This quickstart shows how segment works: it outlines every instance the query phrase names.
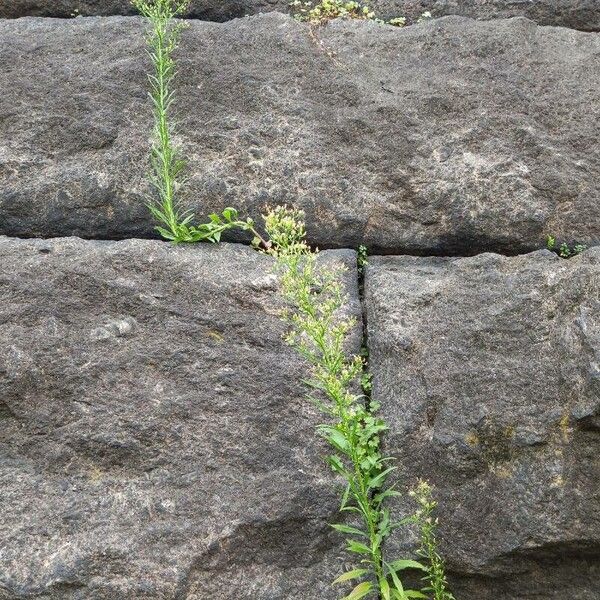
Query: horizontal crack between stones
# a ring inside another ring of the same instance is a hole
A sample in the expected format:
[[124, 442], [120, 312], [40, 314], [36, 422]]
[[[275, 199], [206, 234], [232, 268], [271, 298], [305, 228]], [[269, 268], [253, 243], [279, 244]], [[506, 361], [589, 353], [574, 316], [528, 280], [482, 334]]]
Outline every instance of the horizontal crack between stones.
[[[403, 247], [391, 248], [367, 247], [369, 256], [399, 256], [453, 258], [466, 258], [473, 257], [483, 254], [494, 254], [499, 256], [510, 257], [523, 256], [541, 250], [546, 250], [545, 246], [541, 245], [536, 247], [517, 249], [507, 249], [500, 246], [479, 247], [475, 246], [469, 250], [436, 248], [426, 249], [402, 248]], [[90, 242], [113, 242], [137, 240], [154, 241], [166, 244], [172, 243], [158, 237], [152, 236], [110, 237], [111, 236], [93, 238], [75, 235], [38, 236], [34, 235], [9, 235], [0, 233], [0, 238], [19, 240], [37, 240], [50, 242], [54, 240], [74, 238]], [[319, 250], [356, 250], [361, 244], [360, 240], [355, 246], [341, 245], [318, 245]], [[247, 247], [251, 247], [250, 243], [232, 239], [223, 238], [220, 243], [233, 244]], [[192, 245], [213, 245], [206, 242]], [[596, 246], [595, 244], [588, 247], [591, 248]]]

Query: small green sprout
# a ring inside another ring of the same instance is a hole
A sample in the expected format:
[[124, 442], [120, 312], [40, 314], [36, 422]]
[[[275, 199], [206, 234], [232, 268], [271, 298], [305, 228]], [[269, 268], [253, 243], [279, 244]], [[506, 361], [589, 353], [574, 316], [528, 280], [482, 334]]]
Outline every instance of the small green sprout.
[[406, 24], [406, 17], [397, 17], [390, 19], [387, 23], [390, 25], [398, 27], [404, 27]]
[[567, 259], [582, 253], [588, 248], [585, 244], [577, 243], [572, 247], [567, 243], [563, 241], [557, 249], [557, 241], [554, 236], [548, 235], [546, 239], [546, 247], [547, 249], [556, 253], [562, 258]]
[[368, 258], [368, 251], [367, 246], [360, 244], [357, 250], [357, 263], [358, 267], [361, 272], [368, 263], [367, 256]]

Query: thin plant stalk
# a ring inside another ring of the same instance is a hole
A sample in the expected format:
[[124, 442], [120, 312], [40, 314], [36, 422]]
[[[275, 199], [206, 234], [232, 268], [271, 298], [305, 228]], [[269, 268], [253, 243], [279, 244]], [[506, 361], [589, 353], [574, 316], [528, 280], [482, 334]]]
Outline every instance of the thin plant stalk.
[[445, 563], [439, 552], [436, 532], [439, 520], [433, 515], [438, 504], [433, 498], [431, 485], [424, 481], [419, 481], [418, 485], [410, 493], [416, 500], [419, 507], [415, 515], [415, 520], [419, 528], [420, 536], [420, 547], [416, 553], [425, 560], [427, 570], [424, 579], [428, 585], [422, 590], [433, 595], [433, 600], [455, 600], [449, 590], [445, 570]]
[[253, 236], [253, 245], [265, 249], [269, 244], [256, 229], [252, 219], [239, 219], [237, 210], [228, 206], [221, 214], [209, 214], [209, 222], [193, 225], [194, 215], [188, 211], [181, 212], [179, 196], [184, 180], [186, 162], [173, 140], [174, 128], [171, 117], [175, 94], [171, 87], [177, 72], [174, 58], [181, 32], [185, 27], [184, 22], [175, 22], [176, 18], [182, 16], [189, 6], [189, 0], [131, 0], [138, 11], [149, 20], [150, 26], [147, 37], [148, 53], [154, 69], [148, 76], [150, 86], [149, 93], [153, 108], [154, 126], [150, 155], [151, 169], [149, 179], [157, 195], [148, 201], [148, 208], [158, 223], [157, 230], [163, 238], [175, 242], [219, 242], [223, 233], [229, 230], [237, 229], [250, 232]]
[[352, 524], [343, 523], [333, 524], [332, 528], [347, 535], [347, 550], [357, 556], [358, 565], [342, 575], [333, 583], [358, 582], [345, 600], [353, 600], [378, 595], [385, 600], [416, 598], [427, 598], [420, 591], [404, 589], [399, 573], [406, 568], [426, 571], [426, 567], [414, 560], [385, 561], [382, 552], [383, 544], [393, 530], [410, 522], [412, 517], [392, 523], [389, 510], [384, 506], [385, 500], [399, 494], [386, 482], [393, 469], [391, 458], [382, 456], [379, 435], [387, 429], [385, 422], [375, 414], [379, 406], [373, 401], [367, 409], [362, 395], [355, 393], [363, 370], [362, 358], [346, 353], [346, 341], [356, 321], [340, 316], [345, 302], [339, 270], [317, 265], [317, 254], [306, 244], [303, 214], [280, 206], [265, 215], [265, 226], [281, 277], [282, 293], [290, 308], [284, 317], [291, 329], [287, 340], [310, 364], [311, 372], [310, 387], [319, 395], [311, 398], [329, 420], [318, 429], [334, 451], [328, 458], [329, 466], [347, 482], [339, 509], [355, 518]]
[[177, 193], [182, 179], [186, 164], [173, 140], [174, 128], [170, 120], [174, 97], [174, 93], [171, 85], [176, 75], [176, 67], [173, 54], [177, 47], [181, 31], [184, 27], [183, 23], [173, 21], [177, 17], [183, 15], [189, 4], [189, 0], [133, 0], [133, 5], [150, 21], [150, 29], [147, 37], [148, 53], [153, 65], [153, 72], [147, 76], [150, 86], [149, 95], [153, 105], [154, 124], [152, 144], [150, 155], [151, 167], [150, 179], [157, 196], [147, 203], [152, 214], [160, 224], [157, 228], [162, 236], [173, 241], [181, 241], [185, 234], [185, 225], [192, 219], [191, 215], [183, 216], [179, 214]]

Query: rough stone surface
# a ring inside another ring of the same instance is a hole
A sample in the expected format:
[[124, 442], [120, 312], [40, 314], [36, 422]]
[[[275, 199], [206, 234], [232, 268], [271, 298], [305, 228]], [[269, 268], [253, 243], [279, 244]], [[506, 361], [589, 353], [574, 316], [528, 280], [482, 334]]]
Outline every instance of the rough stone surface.
[[[0, 0], [0, 16], [11, 18], [24, 16], [69, 17], [78, 15], [83, 16], [135, 15], [137, 12], [130, 0]], [[282, 0], [192, 0], [187, 17], [209, 20], [223, 21], [251, 14], [275, 10], [288, 11], [289, 1]]]
[[[533, 20], [542, 25], [560, 26], [589, 31], [600, 31], [600, 4], [595, 0], [404, 0], [398, 3], [406, 15], [413, 20], [418, 18], [424, 11], [429, 11], [435, 17], [450, 15], [459, 15], [484, 20], [500, 18], [525, 17]], [[386, 7], [394, 2], [383, 2]], [[393, 6], [389, 6], [388, 13]]]
[[[313, 428], [321, 419], [303, 396], [301, 361], [283, 344], [276, 283], [270, 259], [239, 245], [175, 247], [156, 241], [87, 242], [74, 238], [49, 241], [0, 238], [0, 591], [1, 599], [32, 598], [64, 600], [186, 599], [193, 600], [273, 600], [338, 598], [330, 583], [342, 567], [342, 539], [327, 526], [336, 515], [338, 499]], [[338, 251], [323, 254], [323, 260], [346, 263], [350, 313], [359, 314], [354, 252]]]
[[[435, 17], [450, 15], [459, 15], [484, 20], [498, 18], [527, 17], [543, 25], [555, 25], [590, 31], [600, 30], [600, 7], [597, 0], [371, 0], [368, 5], [379, 18], [388, 19], [404, 15], [410, 23], [414, 22], [427, 10]], [[42, 16], [67, 17], [78, 15], [131, 15], [136, 13], [129, 0], [0, 0], [0, 17]], [[224, 21], [238, 17], [271, 11], [289, 12], [290, 0], [192, 0], [187, 16], [207, 20]]]
[[[190, 158], [190, 181], [185, 203], [199, 215], [231, 205], [257, 217], [265, 204], [293, 203], [306, 209], [311, 240], [321, 246], [356, 247], [360, 242], [381, 253], [468, 254], [487, 249], [512, 253], [541, 247], [547, 234], [590, 245], [599, 242], [600, 220], [600, 36], [565, 29], [540, 27], [524, 19], [480, 22], [454, 16], [401, 30], [372, 23], [336, 22], [314, 31], [277, 12], [223, 24], [192, 22], [182, 41], [178, 98], [181, 126], [180, 141]], [[22, 236], [142, 237], [152, 235], [153, 226], [143, 202], [147, 188], [144, 177], [150, 122], [145, 76], [148, 66], [143, 46], [142, 23], [138, 18], [106, 17], [69, 20], [26, 19], [0, 21], [0, 87], [0, 233]]]
[[387, 450], [397, 456], [402, 484], [411, 484], [419, 477], [427, 477], [437, 488], [443, 547], [451, 571], [454, 590], [459, 600], [556, 600], [567, 597], [582, 600], [600, 597], [600, 302], [600, 249], [596, 248], [566, 262], [545, 250], [511, 259], [491, 254], [461, 259], [398, 257], [370, 257], [366, 278], [366, 302], [374, 398], [381, 402], [392, 431], [386, 437]]

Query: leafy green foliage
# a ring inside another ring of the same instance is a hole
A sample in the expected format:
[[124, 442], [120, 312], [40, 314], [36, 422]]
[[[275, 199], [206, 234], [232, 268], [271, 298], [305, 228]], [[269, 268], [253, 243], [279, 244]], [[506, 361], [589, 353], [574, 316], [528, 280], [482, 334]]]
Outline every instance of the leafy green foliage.
[[[348, 19], [370, 20], [382, 23], [386, 22], [377, 18], [375, 14], [366, 3], [356, 0], [321, 0], [317, 2], [310, 0], [294, 0], [290, 5], [292, 13], [297, 20], [314, 24], [322, 24], [337, 18]], [[405, 17], [397, 17], [387, 22], [388, 24], [400, 27], [404, 26], [406, 22]]]
[[361, 388], [365, 394], [370, 394], [372, 390], [372, 374], [367, 372], [364, 372], [361, 377]]
[[380, 450], [380, 436], [388, 427], [377, 414], [378, 404], [372, 401], [368, 410], [362, 396], [354, 392], [363, 371], [363, 358], [345, 353], [345, 342], [356, 321], [340, 314], [345, 301], [338, 269], [317, 266], [317, 253], [312, 251], [306, 243], [302, 212], [279, 207], [265, 215], [265, 228], [272, 245], [269, 252], [276, 257], [281, 277], [282, 293], [290, 308], [283, 316], [290, 326], [288, 341], [310, 364], [310, 388], [318, 393], [318, 397], [312, 399], [329, 420], [317, 428], [334, 451], [327, 459], [333, 471], [346, 482], [339, 510], [355, 520], [350, 523], [338, 523], [331, 526], [347, 536], [347, 550], [357, 556], [358, 566], [338, 577], [336, 584], [361, 579], [344, 600], [359, 599], [378, 592], [384, 600], [426, 597], [420, 592], [404, 589], [399, 573], [405, 569], [427, 569], [415, 561], [384, 562], [381, 546], [394, 530], [410, 522], [411, 518], [394, 523], [385, 502], [398, 494], [386, 481], [395, 468], [391, 464], [392, 458], [383, 456]]
[[358, 268], [361, 274], [364, 270], [364, 268], [368, 263], [368, 248], [364, 245], [359, 245], [357, 252], [357, 262]]
[[322, 23], [337, 18], [364, 19], [374, 19], [375, 15], [366, 4], [355, 0], [322, 0], [319, 2], [296, 0], [289, 4], [295, 17], [299, 20], [314, 23]]
[[454, 596], [449, 592], [445, 572], [444, 562], [437, 549], [436, 531], [438, 524], [438, 519], [433, 516], [437, 504], [433, 498], [431, 486], [426, 481], [420, 481], [414, 490], [409, 493], [417, 502], [419, 507], [415, 515], [415, 520], [419, 527], [421, 544], [417, 554], [427, 562], [425, 581], [429, 584], [421, 591], [433, 594], [433, 600], [454, 600]]
[[149, 178], [157, 195], [148, 201], [148, 208], [158, 223], [156, 229], [164, 239], [175, 242], [219, 242], [224, 232], [234, 229], [251, 232], [253, 236], [253, 245], [267, 247], [267, 243], [255, 229], [253, 219], [240, 220], [236, 209], [228, 207], [220, 214], [210, 214], [208, 223], [193, 224], [194, 215], [188, 212], [181, 212], [177, 196], [184, 181], [185, 161], [173, 141], [173, 127], [170, 122], [170, 113], [174, 100], [174, 94], [171, 85], [176, 74], [176, 66], [173, 57], [183, 25], [174, 21], [175, 17], [181, 16], [188, 8], [189, 0], [133, 0], [133, 4], [150, 22], [150, 30], [147, 37], [148, 53], [153, 63], [153, 73], [149, 75], [150, 90], [149, 94], [153, 104], [154, 120], [153, 139], [150, 156], [152, 169]]
[[268, 248], [269, 244], [258, 232], [255, 227], [254, 221], [250, 217], [243, 220], [239, 218], [238, 212], [235, 208], [227, 207], [221, 214], [213, 213], [209, 215], [209, 222], [193, 225], [189, 224], [188, 219], [178, 224], [178, 237], [175, 239], [170, 231], [160, 227], [157, 228], [164, 238], [176, 242], [208, 242], [217, 243], [221, 241], [221, 237], [223, 233], [229, 230], [239, 230], [251, 232], [253, 235], [252, 245], [256, 247], [261, 247]]
[[399, 16], [401, 17], [395, 17], [386, 22], [388, 23], [386, 24], [398, 27], [404, 27], [406, 24], [406, 17]]
[[174, 22], [174, 18], [183, 14], [189, 4], [189, 0], [133, 0], [133, 4], [141, 14], [149, 19], [151, 27], [147, 37], [148, 51], [154, 70], [148, 77], [150, 85], [149, 94], [153, 104], [154, 122], [153, 141], [150, 155], [151, 167], [150, 180], [155, 190], [156, 196], [149, 199], [148, 206], [153, 216], [161, 225], [156, 229], [166, 238], [175, 241], [182, 241], [186, 225], [192, 219], [192, 215], [180, 214], [178, 210], [177, 193], [183, 178], [186, 163], [173, 141], [173, 128], [168, 119], [174, 98], [171, 85], [176, 73], [173, 53], [176, 49], [183, 24]]
[[546, 245], [547, 249], [556, 253], [563, 258], [570, 258], [579, 254], [580, 254], [587, 249], [587, 246], [582, 244], [575, 244], [571, 247], [568, 243], [564, 242], [558, 245], [555, 237], [550, 235], [548, 235], [546, 239]]

